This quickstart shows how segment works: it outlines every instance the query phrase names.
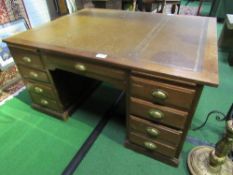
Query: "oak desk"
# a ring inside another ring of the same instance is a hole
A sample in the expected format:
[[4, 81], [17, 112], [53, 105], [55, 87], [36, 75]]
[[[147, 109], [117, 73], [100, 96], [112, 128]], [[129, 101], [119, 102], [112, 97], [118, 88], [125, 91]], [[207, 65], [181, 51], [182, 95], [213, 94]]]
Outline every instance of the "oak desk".
[[216, 22], [214, 18], [186, 16], [170, 16], [137, 12], [131, 12], [112, 10], [85, 9], [77, 13], [62, 17], [43, 26], [28, 31], [5, 40], [8, 44], [32, 99], [32, 106], [39, 110], [66, 119], [77, 100], [84, 96], [85, 92], [97, 83], [97, 80], [108, 82], [127, 92], [127, 131], [126, 146], [140, 152], [172, 165], [177, 165], [184, 141], [204, 85], [218, 86], [217, 42], [216, 37]]

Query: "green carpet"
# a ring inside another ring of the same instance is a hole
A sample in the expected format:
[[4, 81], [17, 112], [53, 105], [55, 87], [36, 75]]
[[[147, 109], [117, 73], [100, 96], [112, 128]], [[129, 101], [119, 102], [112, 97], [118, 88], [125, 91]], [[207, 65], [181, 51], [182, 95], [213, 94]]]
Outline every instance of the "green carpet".
[[34, 175], [57, 175], [61, 173], [77, 151], [79, 149], [106, 111], [110, 106], [119, 93], [119, 91], [106, 86], [101, 86], [81, 107], [80, 109], [75, 112], [69, 120], [65, 122], [36, 111], [31, 108], [30, 105], [29, 97], [26, 91], [22, 92], [19, 96], [9, 101], [0, 108], [0, 151], [1, 149], [0, 158], [0, 175], [28, 175], [26, 174]]
[[[9, 101], [0, 108], [0, 174], [7, 175], [57, 175], [61, 173], [100, 120], [106, 110], [111, 104], [119, 92], [107, 86], [101, 86], [82, 106], [79, 110], [76, 111], [68, 121], [64, 122], [41, 113], [34, 110], [30, 107], [30, 101], [27, 92], [25, 91], [15, 98]], [[152, 174], [169, 175], [177, 174], [182, 175], [188, 174], [186, 163], [188, 154], [192, 148], [197, 146], [186, 141], [181, 154], [179, 167], [175, 168], [125, 148], [124, 146], [125, 132], [125, 118], [120, 115], [115, 115], [106, 126], [74, 174], [77, 175], [86, 175], [90, 174], [99, 175], [122, 175], [148, 175]], [[228, 65], [226, 53], [219, 51], [219, 73], [220, 83], [218, 88], [210, 87], [205, 87], [201, 97], [193, 120], [192, 127], [200, 125], [204, 120], [208, 112], [212, 110], [220, 110], [226, 114], [233, 101], [232, 91], [233, 87], [232, 78], [233, 68]], [[189, 131], [188, 136], [209, 143], [215, 143], [222, 135], [224, 131], [225, 122], [218, 122], [214, 119], [210, 119], [204, 128], [195, 132]], [[221, 31], [223, 24], [218, 24], [218, 36]], [[209, 11], [205, 7], [204, 11]]]

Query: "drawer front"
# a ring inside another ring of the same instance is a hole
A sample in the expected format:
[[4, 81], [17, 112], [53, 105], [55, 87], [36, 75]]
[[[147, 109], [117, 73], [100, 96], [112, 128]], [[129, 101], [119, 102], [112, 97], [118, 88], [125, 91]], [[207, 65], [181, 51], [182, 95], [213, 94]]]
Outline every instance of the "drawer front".
[[46, 55], [46, 60], [48, 65], [62, 68], [62, 69], [66, 69], [70, 71], [71, 71], [91, 77], [99, 79], [98, 78], [106, 77], [118, 80], [125, 80], [126, 74], [124, 71], [118, 69], [112, 68], [109, 67], [96, 64], [86, 63], [88, 62], [81, 61], [77, 58], [64, 57], [51, 55]]
[[173, 85], [157, 81], [149, 80], [136, 77], [132, 76], [131, 79], [131, 88], [130, 86], [131, 94], [129, 95], [139, 98], [147, 100], [151, 102], [161, 104], [179, 107], [186, 109], [190, 109], [195, 96], [195, 89], [191, 89]]
[[160, 153], [169, 157], [174, 157], [176, 154], [176, 148], [173, 147], [162, 143], [157, 141], [154, 141], [150, 139], [144, 137], [140, 135], [136, 134], [132, 132], [129, 133], [129, 138], [130, 142], [134, 143], [135, 144], [140, 146], [145, 149], [146, 152], [150, 152], [151, 155], [153, 155], [153, 153]]
[[184, 111], [178, 110], [172, 108], [154, 104], [146, 101], [131, 97], [130, 100], [130, 106], [129, 110], [130, 114], [136, 115], [136, 116], [151, 120], [149, 121], [152, 121], [176, 128], [181, 129], [183, 129], [185, 126], [188, 114], [188, 113]]
[[54, 92], [53, 88], [47, 85], [45, 85], [37, 83], [27, 82], [27, 87], [30, 93], [34, 93], [39, 95], [41, 96], [48, 97], [48, 98], [57, 100], [58, 99], [56, 93], [57, 92]]
[[133, 116], [130, 116], [129, 119], [129, 127], [132, 132], [140, 134], [147, 138], [154, 140], [155, 140], [174, 146], [178, 146], [181, 139], [182, 133], [183, 132], [179, 131], [165, 127], [161, 125], [153, 124], [153, 123]]
[[52, 109], [50, 110], [62, 111], [62, 107], [58, 101], [52, 100], [48, 98], [40, 96], [41, 95], [31, 94], [30, 93], [33, 103], [37, 104], [45, 108]]
[[22, 66], [18, 66], [18, 68], [22, 76], [27, 79], [29, 79], [45, 82], [50, 82], [48, 76], [46, 72], [40, 71], [33, 69]]
[[27, 50], [16, 48], [12, 48], [11, 46], [10, 51], [14, 59], [17, 64], [20, 64], [28, 66], [35, 68], [39, 68], [42, 69], [44, 67], [41, 59], [39, 54], [35, 51], [37, 50]]

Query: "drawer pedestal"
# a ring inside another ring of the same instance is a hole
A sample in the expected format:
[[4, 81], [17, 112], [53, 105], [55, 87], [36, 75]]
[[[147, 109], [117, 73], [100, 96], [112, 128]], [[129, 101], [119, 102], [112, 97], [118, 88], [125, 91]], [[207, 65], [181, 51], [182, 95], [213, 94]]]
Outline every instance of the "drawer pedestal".
[[[32, 99], [32, 107], [33, 107], [41, 111], [59, 118], [65, 120], [67, 119], [70, 114], [87, 98], [98, 85], [100, 82], [97, 80], [76, 75], [75, 73], [67, 72], [58, 69], [50, 70], [48, 65], [44, 61], [42, 54], [39, 50], [31, 48], [26, 47], [10, 46], [11, 53], [13, 56], [18, 68], [20, 73]], [[73, 62], [69, 64], [73, 66]]]
[[129, 108], [127, 118], [127, 138], [125, 145], [129, 148], [174, 166], [177, 166], [179, 162], [179, 156], [183, 146], [196, 106], [203, 87], [196, 84], [182, 82], [178, 80], [165, 78], [156, 76], [148, 76], [138, 73], [135, 75], [131, 74], [129, 82], [128, 103]]

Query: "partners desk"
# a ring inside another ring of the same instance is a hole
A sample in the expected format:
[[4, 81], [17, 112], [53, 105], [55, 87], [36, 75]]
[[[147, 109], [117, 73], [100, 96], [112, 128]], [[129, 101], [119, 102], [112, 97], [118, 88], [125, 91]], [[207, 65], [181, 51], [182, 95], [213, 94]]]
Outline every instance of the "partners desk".
[[32, 100], [32, 106], [37, 109], [64, 119], [71, 113], [78, 101], [82, 100], [89, 91], [100, 81], [111, 83], [117, 88], [126, 91], [126, 101], [127, 135], [125, 145], [129, 148], [172, 165], [178, 165], [179, 156], [189, 127], [204, 85], [218, 86], [218, 66], [217, 53], [216, 22], [214, 18], [188, 16], [172, 16], [139, 12], [130, 12], [113, 10], [85, 9], [76, 13], [60, 18], [42, 26], [6, 39], [16, 63], [26, 85]]

